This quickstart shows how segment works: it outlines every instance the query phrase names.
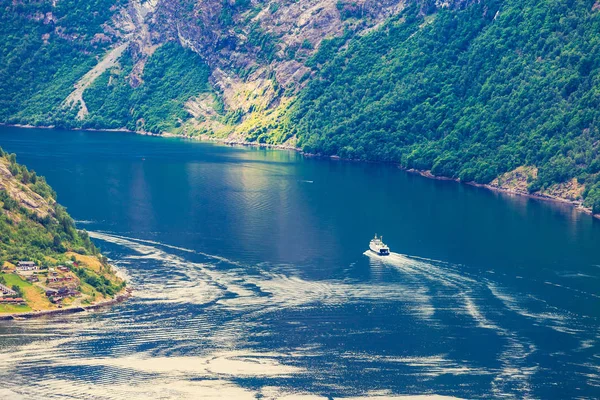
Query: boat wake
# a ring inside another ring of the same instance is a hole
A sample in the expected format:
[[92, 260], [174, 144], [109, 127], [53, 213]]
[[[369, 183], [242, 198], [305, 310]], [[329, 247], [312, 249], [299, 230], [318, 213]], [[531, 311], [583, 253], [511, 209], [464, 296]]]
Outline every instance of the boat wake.
[[[132, 279], [137, 289], [137, 297], [153, 302], [175, 302], [201, 304], [218, 303], [221, 307], [245, 312], [266, 312], [283, 308], [290, 308], [317, 303], [322, 304], [339, 305], [354, 301], [371, 300], [386, 300], [403, 302], [410, 306], [416, 316], [427, 317], [423, 310], [429, 308], [428, 288], [409, 288], [396, 284], [369, 284], [330, 280], [324, 281], [309, 281], [297, 276], [284, 274], [271, 271], [268, 265], [258, 265], [241, 269], [242, 264], [225, 258], [156, 242], [97, 232], [89, 232], [90, 237], [131, 249], [136, 253], [126, 257], [125, 261], [152, 261], [160, 263], [160, 276], [165, 276], [165, 270], [169, 278], [157, 280], [152, 270], [141, 269]], [[164, 250], [169, 249], [206, 256], [207, 260], [203, 262], [193, 262], [179, 255]], [[193, 297], [192, 292], [198, 293]]]
[[[415, 280], [429, 283], [435, 311], [432, 317], [446, 321], [450, 319], [438, 314], [451, 312], [458, 318], [465, 316], [469, 317], [476, 327], [492, 331], [505, 342], [498, 358], [500, 364], [493, 374], [492, 389], [495, 396], [508, 396], [517, 388], [521, 396], [528, 397], [531, 393], [531, 378], [540, 367], [533, 356], [537, 349], [536, 345], [519, 329], [524, 323], [572, 335], [586, 330], [576, 327], [582, 320], [573, 318], [565, 311], [553, 307], [538, 299], [515, 294], [509, 294], [496, 283], [487, 278], [477, 278], [469, 275], [458, 266], [438, 261], [418, 258], [391, 252], [390, 256], [379, 256], [370, 251], [363, 253], [370, 258], [371, 264], [390, 267], [402, 275], [400, 280]], [[496, 303], [489, 301], [496, 298]], [[597, 373], [592, 374], [597, 379]]]
[[[108, 318], [87, 318], [79, 314], [55, 320], [50, 327], [44, 320], [27, 321], [27, 333], [38, 341], [23, 344], [10, 352], [0, 351], [0, 380], [10, 383], [3, 390], [13, 397], [48, 397], [53, 393], [68, 393], [71, 398], [121, 399], [164, 398], [198, 398], [198, 392], [210, 398], [302, 398], [310, 393], [297, 393], [294, 389], [300, 381], [309, 392], [321, 393], [332, 388], [334, 378], [336, 392], [356, 397], [405, 398], [386, 391], [364, 393], [351, 381], [346, 382], [338, 365], [358, 365], [363, 374], [385, 375], [384, 371], [413, 377], [426, 386], [436, 377], [451, 376], [456, 380], [488, 379], [494, 397], [532, 397], [532, 379], [540, 367], [534, 357], [538, 350], [535, 344], [519, 327], [526, 321], [532, 326], [578, 337], [577, 325], [566, 313], [534, 299], [528, 301], [489, 279], [471, 275], [457, 265], [395, 253], [381, 257], [367, 250], [373, 279], [357, 281], [346, 279], [311, 280], [303, 278], [296, 267], [276, 268], [270, 264], [247, 265], [222, 257], [164, 243], [101, 232], [89, 232], [91, 237], [109, 244], [109, 250], [117, 253], [115, 264], [127, 272], [136, 294], [134, 300], [115, 307]], [[396, 355], [350, 344], [374, 337], [388, 344], [433, 331], [435, 337], [443, 337], [446, 331], [484, 338], [479, 345], [501, 343], [491, 362], [465, 358], [444, 345], [427, 347], [401, 346]], [[345, 314], [351, 320], [359, 315], [374, 323], [363, 328], [342, 323]], [[590, 384], [600, 382], [593, 360], [586, 366], [579, 366], [589, 377]], [[402, 319], [402, 332], [386, 331], [396, 326], [377, 322], [377, 318], [393, 319]], [[587, 339], [578, 344], [578, 351], [593, 351], [595, 341]], [[14, 338], [23, 338], [21, 322], [15, 322]], [[50, 368], [62, 371], [50, 378], [41, 372]], [[261, 379], [261, 384], [243, 385], [243, 379]], [[31, 382], [28, 377], [41, 375], [46, 378]], [[108, 350], [99, 350], [109, 342]]]
[[[180, 278], [161, 283], [151, 280], [139, 291], [147, 294], [147, 300], [155, 302], [175, 302], [199, 304], [214, 304], [218, 309], [239, 314], [245, 324], [254, 325], [260, 315], [274, 315], [285, 309], [320, 307], [339, 307], [367, 302], [388, 302], [403, 305], [403, 313], [423, 322], [430, 327], [447, 325], [451, 320], [460, 325], [468, 324], [468, 317], [476, 328], [488, 330], [503, 340], [504, 344], [497, 358], [499, 365], [491, 369], [471, 368], [481, 374], [493, 374], [492, 388], [495, 395], [502, 396], [517, 392], [526, 397], [531, 391], [531, 377], [540, 366], [531, 358], [537, 349], [533, 342], [507, 321], [516, 321], [516, 317], [526, 318], [535, 324], [560, 332], [572, 334], [577, 333], [576, 322], [564, 312], [539, 302], [544, 311], [531, 311], [518, 296], [509, 294], [497, 284], [488, 279], [470, 276], [457, 265], [395, 253], [383, 257], [366, 250], [372, 266], [382, 265], [391, 267], [402, 276], [392, 282], [362, 283], [334, 280], [310, 281], [294, 275], [273, 272], [269, 265], [246, 266], [225, 258], [157, 242], [101, 233], [90, 233], [91, 237], [127, 247], [139, 254], [129, 257], [138, 261], [151, 259], [161, 263]], [[240, 321], [236, 320], [226, 324], [227, 340], [224, 335], [220, 341], [243, 340], [244, 331], [239, 329]], [[204, 262], [192, 262], [169, 250], [205, 256]], [[457, 361], [454, 366], [444, 366], [450, 370], [462, 371], [465, 365]], [[431, 374], [431, 369], [423, 368], [423, 375]], [[490, 296], [498, 300], [495, 304], [489, 302]]]

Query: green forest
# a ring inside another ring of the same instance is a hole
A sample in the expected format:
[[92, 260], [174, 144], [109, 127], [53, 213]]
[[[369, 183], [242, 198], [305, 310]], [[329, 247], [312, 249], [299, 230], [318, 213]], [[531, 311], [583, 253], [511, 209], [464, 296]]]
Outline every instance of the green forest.
[[[344, 158], [398, 163], [407, 168], [430, 170], [433, 174], [486, 184], [501, 174], [523, 165], [538, 167], [538, 176], [528, 184], [531, 192], [574, 178], [586, 184], [585, 203], [600, 213], [600, 159], [599, 148], [600, 96], [600, 15], [594, 0], [553, 1], [549, 0], [485, 0], [458, 11], [440, 9], [431, 15], [423, 15], [417, 6], [412, 7], [377, 31], [353, 40], [333, 57], [315, 55], [316, 59], [327, 60], [316, 72], [316, 76], [298, 98], [287, 114], [286, 126], [294, 127], [284, 136], [297, 135], [300, 147], [306, 152], [340, 156]], [[322, 46], [323, 50], [331, 53], [331, 46]], [[281, 138], [281, 132], [275, 131], [274, 137]]]
[[168, 43], [156, 50], [145, 66], [143, 78], [144, 82], [137, 88], [132, 88], [127, 79], [133, 67], [133, 61], [127, 52], [120, 59], [120, 66], [107, 71], [95, 81], [91, 87], [84, 92], [84, 98], [90, 114], [83, 123], [83, 128], [126, 128], [132, 130], [143, 130], [154, 133], [167, 132], [175, 132], [182, 122], [191, 117], [184, 107], [184, 103], [193, 96], [209, 90], [208, 79], [210, 69], [197, 54], [172, 43]]
[[[74, 264], [73, 271], [84, 283], [105, 296], [113, 296], [125, 287], [125, 282], [117, 278], [107, 263], [107, 259], [101, 255], [85, 231], [77, 230], [74, 222], [65, 209], [56, 202], [56, 194], [46, 182], [45, 179], [23, 165], [17, 164], [15, 154], [7, 154], [0, 147], [0, 163], [7, 167], [10, 176], [4, 175], [0, 177], [0, 235], [0, 268], [7, 262], [15, 264], [20, 260], [34, 261], [37, 265], [43, 268], [76, 261], [74, 253], [84, 256], [94, 256], [102, 266], [101, 271], [95, 271], [87, 266]], [[11, 195], [5, 187], [14, 187], [15, 182], [22, 195], [29, 190], [41, 196], [40, 205], [45, 204], [49, 205], [49, 211], [46, 215], [27, 209], [20, 200], [15, 200], [20, 196]], [[31, 284], [13, 274], [4, 275], [3, 270], [0, 274], [0, 284], [2, 279], [11, 279], [18, 283], [17, 289]]]

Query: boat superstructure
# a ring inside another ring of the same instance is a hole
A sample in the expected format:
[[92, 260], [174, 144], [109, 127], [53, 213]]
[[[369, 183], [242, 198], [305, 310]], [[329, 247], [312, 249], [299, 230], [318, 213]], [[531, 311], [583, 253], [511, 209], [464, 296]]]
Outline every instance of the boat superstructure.
[[382, 242], [383, 237], [378, 237], [376, 233], [375, 236], [370, 242], [369, 246], [370, 250], [379, 255], [384, 256], [389, 255], [390, 251], [387, 245], [386, 245]]

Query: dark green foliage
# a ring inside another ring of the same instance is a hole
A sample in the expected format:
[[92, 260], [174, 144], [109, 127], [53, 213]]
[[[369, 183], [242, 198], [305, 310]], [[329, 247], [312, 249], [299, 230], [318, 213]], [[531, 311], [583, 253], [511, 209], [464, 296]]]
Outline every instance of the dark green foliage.
[[347, 31], [343, 37], [337, 37], [329, 39], [324, 39], [321, 43], [318, 50], [306, 63], [307, 66], [314, 68], [323, 64], [324, 64], [334, 58], [338, 52], [339, 48], [346, 42], [351, 35], [351, 32]]
[[23, 297], [23, 292], [20, 286], [16, 285], [14, 285], [13, 284], [12, 289], [16, 294], [16, 297]]
[[70, 115], [59, 111], [62, 102], [73, 89], [73, 84], [96, 63], [95, 56], [104, 52], [108, 44], [101, 41], [94, 41], [94, 35], [102, 31], [101, 25], [112, 16], [111, 6], [126, 2], [122, 0], [60, 0], [54, 8], [51, 1], [15, 2], [8, 0], [0, 0], [0, 61], [0, 121], [15, 123], [28, 123], [38, 125], [60, 124], [61, 120], [67, 119]]
[[341, 19], [344, 20], [351, 18], [359, 18], [363, 16], [363, 8], [355, 1], [338, 1], [336, 4], [337, 9], [339, 10]]
[[230, 26], [234, 24], [234, 16], [238, 13], [245, 11], [251, 4], [251, 0], [234, 0], [236, 1], [223, 0], [222, 6], [220, 14], [218, 19], [220, 24], [225, 27]]
[[[585, 204], [600, 210], [600, 131], [600, 19], [595, 0], [492, 0], [468, 1], [464, 8], [438, 8], [434, 0], [412, 1], [402, 13], [367, 35], [357, 37], [351, 28], [340, 37], [322, 41], [317, 52], [305, 62], [313, 70], [300, 80], [311, 80], [276, 126], [250, 128], [248, 139], [275, 144], [296, 135], [304, 151], [347, 158], [400, 163], [403, 167], [431, 170], [433, 174], [485, 183], [521, 165], [538, 167], [538, 176], [528, 182], [531, 192], [574, 178], [586, 185]], [[110, 17], [112, 4], [124, 4], [125, 0], [60, 0], [54, 8], [48, 0], [24, 3], [0, 0], [0, 120], [13, 123], [51, 124], [64, 127], [113, 128], [182, 133], [181, 124], [190, 117], [183, 106], [190, 97], [209, 91], [208, 78], [210, 71], [198, 55], [173, 43], [162, 45], [146, 63], [141, 85], [133, 89], [129, 82], [134, 63], [127, 51], [121, 58], [119, 67], [106, 72], [83, 94], [90, 113], [82, 123], [74, 119], [76, 111], [60, 108], [75, 82], [97, 62], [95, 56], [103, 54], [109, 44], [91, 40]], [[219, 28], [216, 49], [253, 53], [260, 62], [269, 63], [277, 58], [278, 41], [252, 19], [262, 4], [245, 0], [223, 1], [215, 16]], [[53, 194], [42, 179], [11, 166], [12, 173], [45, 198]], [[364, 9], [354, 0], [339, 0], [336, 5], [343, 19], [362, 19]], [[307, 40], [285, 49], [285, 58], [303, 61], [312, 45]], [[182, 12], [196, 24], [203, 11], [196, 1], [182, 1]], [[233, 126], [243, 120], [242, 112], [226, 112], [219, 98], [222, 122]], [[256, 66], [234, 70], [243, 80], [255, 71]], [[294, 95], [295, 90], [275, 87], [279, 94]], [[270, 12], [277, 12], [277, 3], [269, 4]], [[51, 21], [44, 16], [52, 11]]]
[[[41, 265], [38, 260], [44, 260], [45, 256], [51, 256], [55, 258], [69, 249], [84, 254], [97, 254], [98, 251], [85, 232], [77, 231], [73, 221], [64, 208], [55, 203], [55, 192], [46, 184], [44, 177], [36, 177], [35, 183], [31, 183], [34, 173], [24, 166], [17, 164], [13, 155], [8, 156], [3, 151], [4, 156], [0, 158], [0, 162], [8, 162], [16, 172], [13, 179], [41, 195], [52, 207], [52, 215], [42, 218], [25, 208], [5, 190], [0, 190], [0, 260], [7, 260], [13, 262], [20, 260], [35, 260]], [[23, 184], [23, 176], [29, 176], [29, 183]]]
[[125, 286], [124, 282], [117, 284], [111, 281], [104, 276], [96, 274], [90, 270], [83, 268], [73, 268], [73, 272], [83, 281], [91, 286], [96, 290], [104, 295], [113, 296], [117, 293]]
[[302, 43], [301, 48], [306, 49], [311, 49], [314, 47], [308, 39], [305, 39]]
[[135, 89], [130, 86], [127, 78], [133, 67], [133, 62], [127, 53], [121, 57], [121, 68], [108, 71], [98, 78], [90, 88], [83, 93], [90, 114], [84, 123], [84, 127], [97, 128], [118, 128], [125, 127], [132, 130], [138, 129], [156, 133], [173, 130], [190, 117], [183, 104], [192, 97], [208, 90], [209, 69], [198, 55], [173, 43], [169, 43], [158, 49], [147, 62], [144, 70], [143, 83]]
[[259, 60], [269, 62], [275, 58], [275, 54], [277, 50], [276, 42], [272, 35], [264, 31], [262, 27], [257, 23], [253, 23], [250, 27], [247, 39], [248, 45], [256, 51]]
[[585, 204], [587, 207], [591, 207], [594, 214], [600, 214], [600, 182], [596, 181], [596, 182], [592, 184], [588, 184], [585, 191], [584, 196], [586, 199]]
[[599, 148], [600, 96], [600, 17], [591, 0], [575, 0], [567, 2], [524, 0], [483, 0], [460, 10], [440, 9], [428, 17], [419, 5], [407, 8], [402, 15], [373, 33], [350, 40], [347, 50], [337, 51], [343, 39], [322, 42], [319, 52], [309, 61], [308, 66], [324, 65], [299, 97], [289, 112], [289, 121], [304, 151], [348, 158], [400, 163], [403, 167], [431, 170], [433, 174], [485, 183], [524, 164], [539, 167], [538, 179], [529, 185], [533, 191], [577, 176], [589, 186], [586, 202], [591, 206], [598, 204], [597, 174], [600, 169]]

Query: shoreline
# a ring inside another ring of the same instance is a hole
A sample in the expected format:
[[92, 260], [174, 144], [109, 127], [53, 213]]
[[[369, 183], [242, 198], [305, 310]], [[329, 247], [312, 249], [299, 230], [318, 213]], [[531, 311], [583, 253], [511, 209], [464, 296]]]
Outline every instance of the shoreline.
[[[570, 205], [576, 210], [597, 219], [600, 219], [600, 214], [593, 214], [592, 209], [588, 207], [584, 207], [580, 201], [574, 201], [569, 199], [546, 195], [532, 194], [527, 192], [512, 190], [486, 184], [481, 184], [474, 182], [465, 182], [458, 179], [433, 175], [429, 170], [419, 170], [411, 168], [405, 168], [398, 164], [378, 161], [369, 161], [349, 159], [345, 159], [338, 156], [325, 156], [317, 154], [303, 152], [300, 148], [293, 146], [281, 144], [255, 143], [236, 139], [211, 137], [207, 135], [193, 136], [187, 136], [168, 133], [154, 133], [143, 131], [133, 131], [126, 128], [99, 129], [85, 128], [72, 128], [67, 130], [78, 131], [101, 132], [123, 132], [132, 133], [140, 135], [170, 138], [178, 138], [206, 142], [219, 143], [232, 146], [254, 147], [283, 150], [291, 150], [299, 153], [307, 157], [311, 157], [342, 161], [374, 163], [395, 165], [402, 170], [411, 173], [430, 179], [450, 181], [480, 188], [484, 188], [493, 192], [521, 196], [534, 199], [557, 203]], [[56, 126], [38, 126], [18, 124], [12, 124], [0, 123], [0, 126], [34, 129], [56, 129]]]
[[133, 296], [131, 289], [125, 288], [124, 290], [111, 299], [88, 305], [72, 306], [63, 308], [47, 310], [31, 311], [15, 313], [0, 314], [0, 321], [13, 320], [19, 320], [37, 318], [45, 316], [51, 316], [63, 314], [71, 314], [93, 310], [114, 305], [125, 301]]
[[588, 207], [584, 207], [580, 201], [575, 201], [554, 196], [546, 195], [533, 194], [523, 191], [513, 190], [495, 186], [488, 184], [482, 184], [474, 182], [466, 182], [456, 179], [440, 176], [435, 176], [429, 171], [425, 171], [413, 169], [405, 169], [399, 166], [404, 171], [422, 176], [431, 179], [456, 182], [456, 183], [469, 185], [474, 187], [486, 189], [492, 192], [524, 197], [538, 200], [570, 206], [576, 210], [585, 214], [589, 215], [594, 218], [600, 219], [600, 214], [593, 214], [592, 209]]
[[146, 131], [133, 131], [126, 128], [107, 128], [103, 129], [87, 128], [58, 128], [52, 125], [48, 126], [36, 126], [28, 124], [14, 124], [0, 123], [0, 126], [30, 129], [44, 129], [48, 130], [57, 129], [63, 129], [69, 131], [104, 132], [117, 132], [132, 133], [137, 135], [170, 138], [176, 138], [204, 142], [211, 142], [229, 145], [237, 145], [247, 147], [256, 147], [277, 149], [284, 150], [292, 150], [307, 156], [313, 156], [317, 157], [317, 155], [302, 152], [301, 148], [282, 144], [255, 143], [234, 139], [212, 137], [207, 135], [193, 136], [189, 136], [174, 134], [166, 132], [162, 133], [154, 133]]

